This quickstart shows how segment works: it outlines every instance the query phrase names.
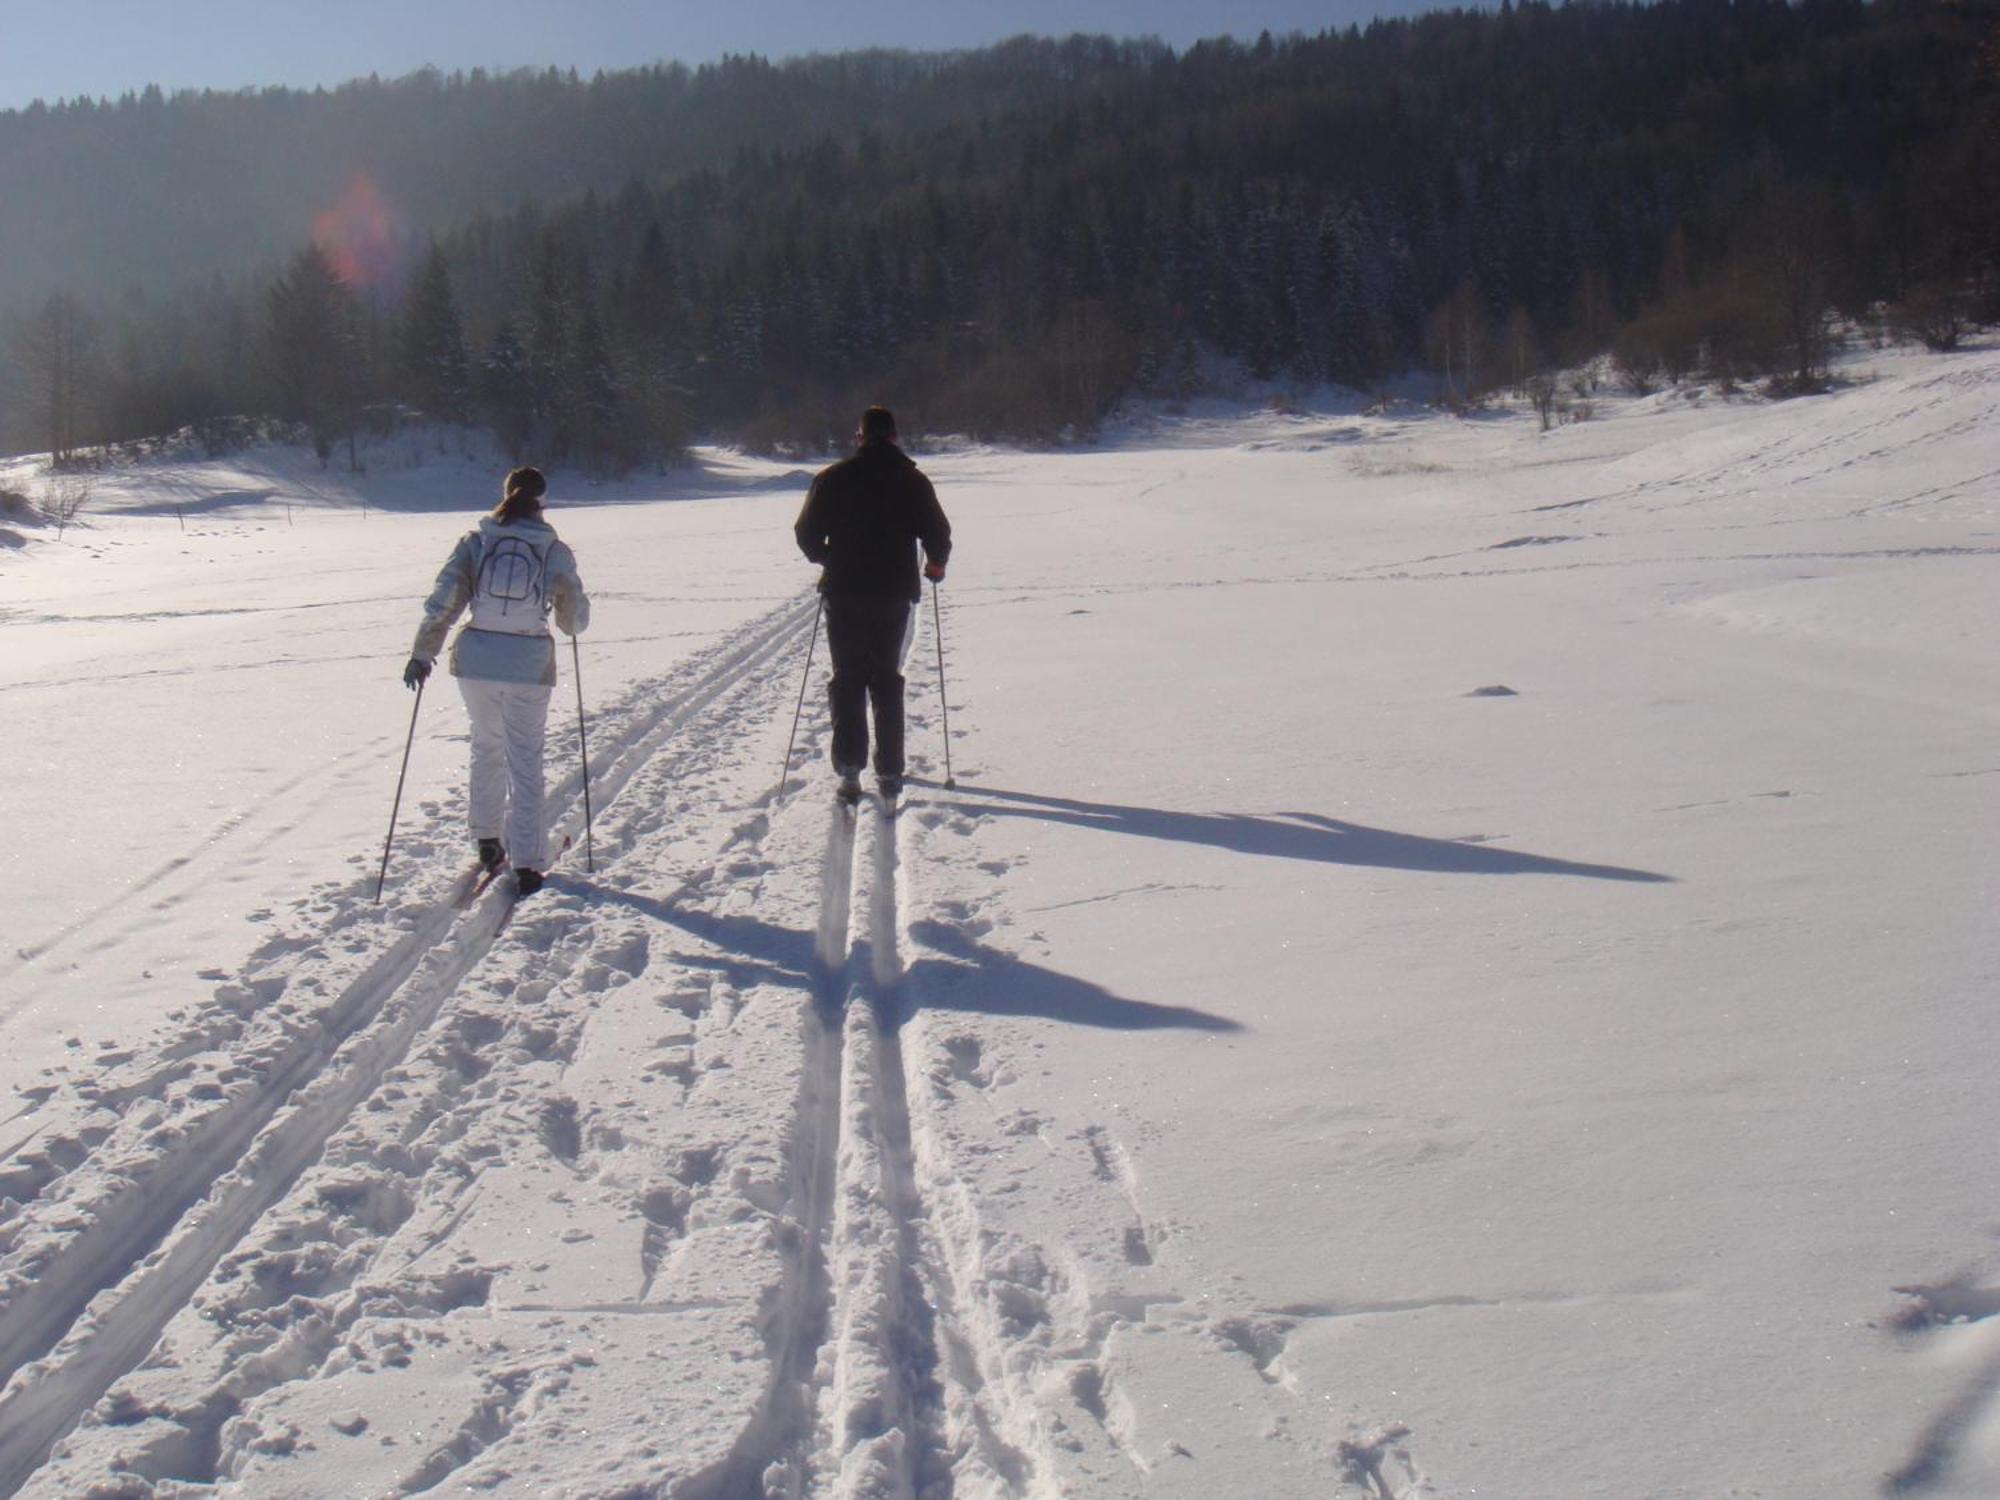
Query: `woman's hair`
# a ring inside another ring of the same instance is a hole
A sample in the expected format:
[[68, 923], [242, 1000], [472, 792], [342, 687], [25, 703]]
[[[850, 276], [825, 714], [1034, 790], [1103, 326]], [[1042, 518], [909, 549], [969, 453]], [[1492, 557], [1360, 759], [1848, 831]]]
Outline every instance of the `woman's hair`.
[[503, 488], [503, 499], [492, 513], [494, 519], [502, 525], [539, 515], [547, 486], [544, 475], [533, 466], [513, 469], [506, 477]]

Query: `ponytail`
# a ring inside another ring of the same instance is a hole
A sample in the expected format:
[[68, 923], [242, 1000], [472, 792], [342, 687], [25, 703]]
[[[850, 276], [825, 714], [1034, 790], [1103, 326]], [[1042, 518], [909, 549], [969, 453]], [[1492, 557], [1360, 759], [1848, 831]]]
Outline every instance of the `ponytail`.
[[522, 467], [513, 470], [506, 477], [503, 487], [503, 499], [492, 513], [493, 519], [503, 525], [539, 516], [542, 508], [541, 501], [546, 492], [546, 480], [538, 468]]

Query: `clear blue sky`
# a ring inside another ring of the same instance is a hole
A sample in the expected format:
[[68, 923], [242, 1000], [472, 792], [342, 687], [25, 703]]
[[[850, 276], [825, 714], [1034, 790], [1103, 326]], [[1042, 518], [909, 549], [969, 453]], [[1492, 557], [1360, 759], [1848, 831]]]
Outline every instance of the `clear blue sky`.
[[555, 64], [588, 73], [673, 58], [696, 64], [730, 52], [756, 52], [772, 58], [881, 45], [927, 50], [976, 46], [1026, 32], [1060, 36], [1079, 31], [1125, 36], [1155, 35], [1176, 46], [1225, 33], [1252, 40], [1260, 30], [1314, 32], [1379, 15], [1443, 7], [1435, 0], [986, 0], [937, 0], [928, 6], [876, 0], [434, 0], [0, 0], [0, 110], [82, 95], [113, 97], [155, 82], [165, 89], [332, 84], [371, 73], [393, 78], [430, 64], [445, 70]]

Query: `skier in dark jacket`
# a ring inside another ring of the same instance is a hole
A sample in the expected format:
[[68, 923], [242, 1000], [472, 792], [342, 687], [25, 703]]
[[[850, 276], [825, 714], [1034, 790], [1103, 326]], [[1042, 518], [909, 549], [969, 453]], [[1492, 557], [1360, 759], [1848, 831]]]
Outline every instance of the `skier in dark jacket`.
[[899, 795], [904, 772], [904, 662], [910, 642], [914, 603], [922, 597], [917, 556], [919, 542], [925, 558], [921, 576], [942, 581], [951, 549], [951, 528], [928, 479], [898, 446], [895, 417], [878, 405], [863, 413], [855, 437], [857, 452], [816, 475], [794, 529], [804, 557], [824, 568], [820, 583], [833, 668], [829, 689], [832, 724], [831, 756], [845, 799], [859, 797], [859, 774], [869, 755], [867, 705], [872, 702], [875, 734], [874, 766], [883, 795]]

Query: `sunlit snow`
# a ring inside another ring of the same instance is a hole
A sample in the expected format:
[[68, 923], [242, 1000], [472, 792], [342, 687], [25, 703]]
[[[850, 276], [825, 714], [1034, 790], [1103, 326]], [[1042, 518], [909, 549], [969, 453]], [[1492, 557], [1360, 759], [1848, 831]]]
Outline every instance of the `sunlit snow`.
[[[1466, 418], [1324, 398], [1134, 418], [1093, 446], [1035, 455], [956, 445], [923, 455], [959, 537], [938, 613], [926, 597], [909, 674], [914, 786], [900, 819], [833, 807], [811, 579], [788, 530], [810, 468], [707, 451], [692, 471], [599, 484], [558, 473], [551, 498], [596, 604], [580, 654], [594, 816], [586, 838], [569, 650], [549, 738], [558, 859], [548, 888], [509, 913], [502, 887], [465, 902], [464, 711], [441, 674], [422, 701], [384, 901], [371, 900], [412, 705], [399, 674], [431, 576], [498, 487], [493, 455], [424, 433], [371, 446], [362, 475], [285, 449], [106, 469], [65, 531], [0, 516], [5, 904], [0, 939], [0, 1493], [446, 1494], [898, 1497], [1683, 1497], [2000, 1494], [2000, 1224], [1994, 1002], [2000, 975], [2000, 346], [1945, 356], [1860, 350], [1824, 398], [1598, 392], [1593, 418], [1545, 433], [1523, 408]], [[0, 482], [37, 498], [47, 480], [22, 460]], [[811, 644], [798, 754], [781, 764]], [[937, 623], [952, 731], [947, 791]]]

